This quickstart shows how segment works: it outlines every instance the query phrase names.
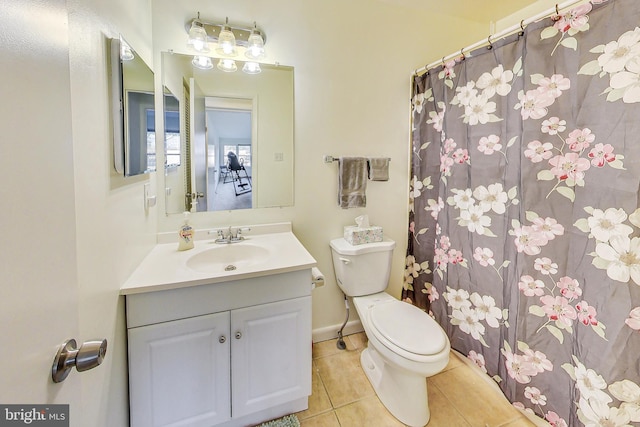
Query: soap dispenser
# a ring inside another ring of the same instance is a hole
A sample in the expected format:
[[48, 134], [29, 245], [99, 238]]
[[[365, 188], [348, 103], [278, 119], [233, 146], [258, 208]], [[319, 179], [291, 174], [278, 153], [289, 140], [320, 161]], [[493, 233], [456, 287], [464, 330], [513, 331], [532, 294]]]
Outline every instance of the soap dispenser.
[[189, 224], [189, 220], [190, 212], [187, 211], [183, 213], [184, 218], [184, 222], [181, 226], [178, 232], [179, 236], [179, 243], [178, 250], [181, 251], [188, 250], [194, 248], [194, 230]]

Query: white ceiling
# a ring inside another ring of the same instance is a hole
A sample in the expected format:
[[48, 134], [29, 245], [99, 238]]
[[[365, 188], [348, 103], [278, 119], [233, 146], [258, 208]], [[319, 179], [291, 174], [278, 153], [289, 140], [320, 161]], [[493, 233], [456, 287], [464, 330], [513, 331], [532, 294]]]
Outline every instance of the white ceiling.
[[215, 134], [220, 138], [251, 139], [251, 112], [243, 111], [207, 110], [207, 127], [211, 130], [215, 130]]
[[379, 1], [404, 7], [418, 9], [425, 11], [431, 11], [442, 14], [455, 16], [466, 19], [481, 22], [485, 22], [496, 21], [518, 11], [523, 8], [532, 4], [536, 3], [537, 0], [377, 0]]

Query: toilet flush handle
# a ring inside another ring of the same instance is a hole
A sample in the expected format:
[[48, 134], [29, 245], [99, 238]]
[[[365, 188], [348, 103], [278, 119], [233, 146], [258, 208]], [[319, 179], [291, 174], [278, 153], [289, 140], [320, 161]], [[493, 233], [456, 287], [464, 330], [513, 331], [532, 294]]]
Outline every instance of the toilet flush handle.
[[347, 258], [341, 257], [338, 259], [345, 264], [350, 264], [351, 262], [351, 260]]

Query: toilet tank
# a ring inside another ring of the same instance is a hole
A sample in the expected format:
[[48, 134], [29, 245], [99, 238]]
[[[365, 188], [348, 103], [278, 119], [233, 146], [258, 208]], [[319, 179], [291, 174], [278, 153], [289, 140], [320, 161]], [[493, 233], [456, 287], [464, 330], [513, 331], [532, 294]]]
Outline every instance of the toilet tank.
[[391, 269], [392, 254], [395, 247], [395, 242], [385, 237], [382, 242], [369, 243], [358, 245], [352, 245], [343, 238], [332, 239], [330, 243], [334, 268], [338, 285], [346, 295], [352, 297], [372, 294], [384, 291], [387, 287]]

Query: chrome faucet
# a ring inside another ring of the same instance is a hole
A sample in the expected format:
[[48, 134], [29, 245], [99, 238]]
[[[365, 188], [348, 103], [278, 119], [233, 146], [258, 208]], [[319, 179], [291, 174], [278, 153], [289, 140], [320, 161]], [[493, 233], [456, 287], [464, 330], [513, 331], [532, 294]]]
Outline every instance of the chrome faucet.
[[209, 231], [209, 234], [217, 234], [217, 237], [214, 242], [220, 244], [227, 244], [239, 242], [245, 240], [245, 238], [241, 233], [252, 230], [248, 227], [235, 227], [229, 226], [227, 230], [222, 229], [218, 229]]

